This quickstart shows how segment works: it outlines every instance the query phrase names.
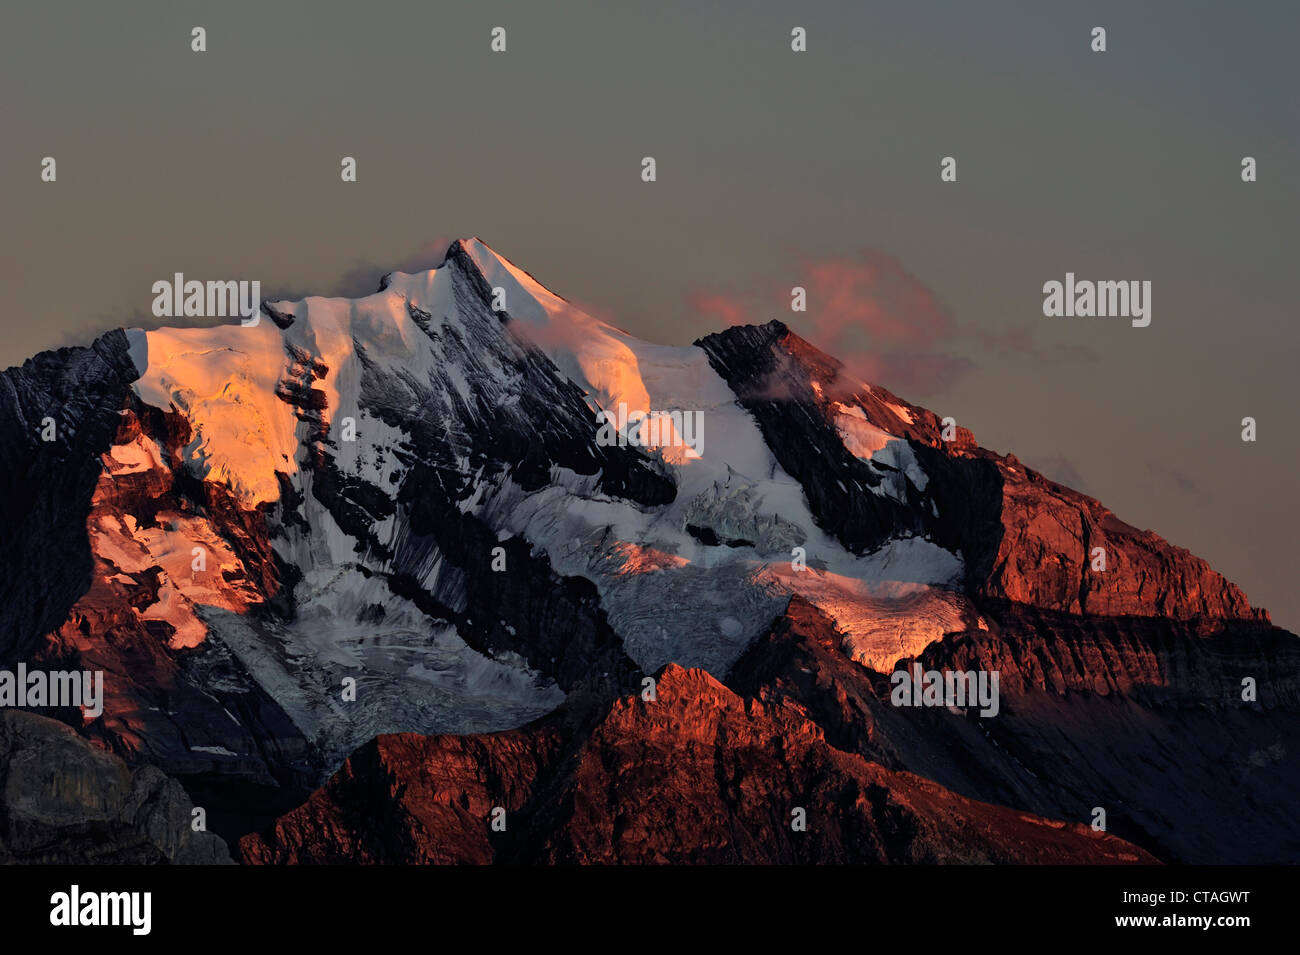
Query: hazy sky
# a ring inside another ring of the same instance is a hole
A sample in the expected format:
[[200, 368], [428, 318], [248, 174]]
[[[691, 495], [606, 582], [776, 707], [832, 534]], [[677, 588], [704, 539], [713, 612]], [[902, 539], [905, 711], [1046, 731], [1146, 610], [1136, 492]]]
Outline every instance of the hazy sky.
[[[554, 290], [648, 340], [682, 344], [719, 327], [721, 316], [784, 320], [819, 344], [879, 374], [880, 383], [973, 429], [978, 440], [1099, 498], [1121, 516], [1205, 557], [1290, 629], [1299, 631], [1296, 402], [1300, 348], [1295, 281], [1300, 274], [1300, 3], [691, 2], [29, 3], [6, 0], [0, 19], [0, 283], [5, 308], [0, 366], [149, 317], [152, 282], [172, 277], [260, 279], [265, 293], [370, 289], [389, 267], [413, 267], [442, 239], [476, 234]], [[1070, 271], [1082, 278], [1152, 281], [1152, 325], [1135, 329], [1125, 320], [1044, 318], [1042, 284]], [[787, 290], [798, 283], [811, 290], [807, 315], [790, 314]], [[939, 182], [941, 157], [957, 158], [958, 182]], [[357, 157], [358, 182], [340, 182], [341, 157]], [[56, 157], [58, 182], [40, 182], [41, 157]], [[491, 27], [507, 28], [507, 52], [489, 51]], [[807, 28], [808, 52], [790, 51], [791, 27]], [[1259, 182], [1241, 182], [1240, 160], [1257, 158]], [[1258, 419], [1259, 442], [1242, 443], [1240, 420]], [[658, 182], [641, 182], [641, 157], [656, 157]], [[1092, 27], [1107, 28], [1107, 53], [1090, 51]], [[192, 27], [207, 29], [207, 53], [190, 51]]]

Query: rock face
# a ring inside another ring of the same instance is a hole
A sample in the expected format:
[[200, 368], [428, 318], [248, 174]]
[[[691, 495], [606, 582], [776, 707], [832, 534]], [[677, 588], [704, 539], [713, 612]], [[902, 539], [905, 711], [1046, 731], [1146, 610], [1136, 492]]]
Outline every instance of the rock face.
[[105, 335], [88, 348], [66, 348], [42, 354], [0, 374], [0, 572], [5, 582], [4, 600], [0, 602], [0, 660], [11, 662], [32, 651], [44, 635], [62, 624], [71, 605], [89, 586], [93, 564], [84, 521], [101, 468], [100, 455], [109, 448], [130, 384], [136, 378], [125, 333], [116, 330]]
[[[1115, 860], [1141, 852], [1173, 862], [1297, 861], [1298, 643], [1200, 559], [1120, 520], [1099, 503], [979, 446], [971, 432], [861, 380], [779, 324], [731, 328], [686, 347], [653, 346], [583, 313], [476, 239], [457, 241], [436, 270], [389, 274], [371, 297], [266, 303], [259, 324], [108, 333], [88, 348], [50, 351], [0, 375], [0, 666], [104, 672], [105, 710], [93, 719], [74, 706], [44, 711], [140, 775], [156, 770], [179, 781], [246, 861], [696, 861]], [[925, 668], [999, 673], [999, 715], [891, 705], [889, 673], [916, 660]], [[65, 829], [73, 857], [94, 837], [118, 845], [100, 822], [91, 836]], [[1081, 832], [1101, 807], [1118, 842]], [[658, 702], [639, 701], [642, 680], [661, 673]], [[498, 805], [512, 820], [503, 834], [484, 827]], [[807, 832], [788, 827], [795, 806], [808, 810]]]
[[[354, 754], [327, 786], [264, 834], [245, 837], [238, 850], [247, 862], [487, 863], [492, 862], [603, 863], [1149, 863], [1155, 860], [1138, 848], [1077, 823], [1055, 822], [964, 798], [915, 775], [891, 771], [828, 745], [820, 729], [793, 704], [741, 698], [702, 671], [669, 666], [658, 675], [654, 701], [637, 696], [619, 698], [588, 733], [563, 741], [550, 726], [479, 737], [381, 737]], [[493, 807], [504, 809], [505, 831], [491, 829]]]
[[[1082, 617], [1007, 603], [980, 605], [990, 628], [951, 634], [916, 658], [924, 670], [999, 673], [1000, 709], [996, 718], [980, 718], [972, 711], [893, 706], [889, 679], [846, 660], [842, 635], [823, 612], [796, 599], [767, 635], [756, 642], [729, 678], [738, 692], [798, 702], [834, 745], [889, 767], [927, 777], [960, 794], [1053, 818], [1090, 821], [1097, 806], [1106, 810], [1108, 830], [1141, 846], [1163, 860], [1174, 862], [1283, 863], [1300, 857], [1300, 832], [1288, 793], [1300, 790], [1300, 680], [1300, 643], [1288, 632], [1256, 622], [1184, 621], [1129, 617]], [[1260, 690], [1257, 703], [1242, 701], [1243, 678], [1250, 677]]]
[[[1204, 616], [1268, 621], [1266, 611], [1252, 609], [1242, 591], [1189, 552], [1121, 521], [1099, 502], [1050, 481], [1020, 463], [978, 447], [969, 431], [954, 425], [946, 441], [943, 422], [932, 412], [906, 403], [879, 386], [851, 380], [839, 362], [813, 348], [776, 320], [764, 326], [734, 327], [697, 341], [755, 419], [783, 469], [798, 479], [821, 526], [854, 551], [868, 550], [901, 533], [924, 535], [966, 556], [966, 587], [980, 594], [1077, 614], [1136, 615], [1189, 619]], [[889, 498], [862, 490], [879, 486], [893, 469], [856, 456], [837, 424], [854, 416], [878, 430], [906, 441], [924, 480], [901, 479], [904, 493]], [[1105, 571], [1093, 571], [1094, 548], [1105, 550]]]
[[[1149, 616], [1188, 620], [1203, 617], [1268, 621], [1267, 611], [1252, 609], [1244, 593], [1187, 550], [1172, 546], [1153, 533], [1127, 525], [1096, 501], [1049, 481], [1036, 472], [1002, 462], [1002, 534], [992, 570], [981, 592], [1034, 606], [1080, 614]], [[1104, 550], [1105, 571], [1093, 571], [1092, 562], [1098, 548]]]
[[119, 759], [92, 746], [58, 722], [22, 711], [0, 711], [0, 863], [225, 864], [232, 862], [224, 842], [214, 834], [193, 831], [190, 800], [181, 786], [150, 765], [132, 771]]
[[[632, 449], [596, 445], [594, 417], [577, 388], [540, 352], [507, 335], [479, 270], [459, 245], [448, 253], [437, 303], [451, 314], [436, 317], [405, 298], [400, 305], [418, 352], [402, 342], [394, 360], [385, 331], [349, 343], [350, 408], [366, 439], [360, 452], [326, 422], [329, 367], [310, 328], [296, 341], [294, 315], [272, 309], [276, 333], [245, 343], [239, 329], [198, 330], [213, 338], [152, 346], [118, 332], [85, 349], [48, 354], [3, 374], [0, 430], [16, 447], [5, 460], [10, 527], [29, 529], [2, 553], [14, 570], [7, 611], [16, 617], [0, 639], [0, 665], [104, 671], [107, 700], [103, 717], [85, 724], [77, 711], [53, 713], [130, 762], [154, 764], [203, 794], [218, 823], [248, 829], [299, 803], [357, 745], [383, 729], [479, 729], [524, 723], [592, 683], [619, 689], [635, 673], [588, 580], [560, 575], [522, 539], [502, 535], [463, 505], [493, 478], [536, 489], [557, 469], [592, 479], [595, 490], [650, 506], [672, 499], [674, 487], [652, 460]], [[211, 389], [229, 400], [208, 408], [209, 355], [240, 354], [245, 347], [255, 356]], [[240, 450], [289, 429], [296, 456], [240, 457]], [[358, 707], [342, 707], [341, 682], [364, 672], [370, 691]], [[170, 399], [153, 405], [140, 373], [153, 366]], [[38, 427], [47, 414], [56, 420], [55, 441], [43, 441]], [[510, 573], [493, 572], [498, 546]], [[423, 378], [410, 372], [417, 358], [430, 366]]]

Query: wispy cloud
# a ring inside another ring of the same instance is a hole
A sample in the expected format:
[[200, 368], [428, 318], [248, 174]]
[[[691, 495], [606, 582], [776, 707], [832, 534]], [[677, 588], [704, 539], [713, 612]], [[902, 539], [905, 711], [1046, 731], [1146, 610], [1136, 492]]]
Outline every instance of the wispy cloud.
[[1036, 457], [1031, 461], [1023, 462], [1033, 468], [1051, 480], [1084, 493], [1088, 493], [1084, 480], [1074, 462], [1065, 456], [1061, 455], [1045, 455]]
[[[800, 276], [809, 296], [808, 312], [795, 314], [793, 325], [808, 329], [809, 341], [843, 361], [848, 372], [867, 381], [877, 381], [904, 394], [928, 395], [944, 390], [974, 366], [968, 358], [946, 354], [941, 348], [956, 336], [956, 324], [950, 311], [925, 285], [907, 271], [896, 258], [877, 250], [865, 249], [855, 256], [815, 260], [800, 256]], [[789, 302], [789, 291], [782, 297]]]
[[686, 294], [687, 306], [698, 315], [720, 328], [749, 323], [749, 308], [738, 298], [728, 293], [695, 291]]
[[1174, 466], [1158, 462], [1150, 462], [1148, 466], [1148, 471], [1159, 483], [1180, 493], [1191, 496], [1201, 496], [1205, 493], [1201, 485], [1193, 478], [1185, 472]]
[[[943, 392], [978, 365], [970, 353], [1023, 355], [1040, 362], [1092, 360], [1096, 356], [1086, 347], [1070, 345], [1045, 346], [1038, 342], [1031, 327], [992, 330], [958, 323], [950, 309], [922, 281], [908, 271], [896, 257], [870, 247], [850, 256], [814, 258], [795, 253], [798, 266], [790, 286], [757, 289], [749, 293], [696, 289], [686, 296], [686, 304], [705, 324], [722, 327], [766, 321], [774, 307], [791, 328], [814, 345], [843, 362], [849, 375], [890, 388], [905, 396], [923, 397]], [[797, 285], [807, 290], [807, 312], [791, 312], [791, 288]]]
[[320, 287], [308, 289], [287, 288], [264, 282], [263, 299], [267, 301], [294, 301], [310, 296], [356, 298], [373, 294], [378, 290], [382, 276], [391, 271], [414, 273], [436, 268], [443, 260], [454, 237], [436, 237], [394, 261], [378, 262], [362, 259], [357, 260], [333, 281]]

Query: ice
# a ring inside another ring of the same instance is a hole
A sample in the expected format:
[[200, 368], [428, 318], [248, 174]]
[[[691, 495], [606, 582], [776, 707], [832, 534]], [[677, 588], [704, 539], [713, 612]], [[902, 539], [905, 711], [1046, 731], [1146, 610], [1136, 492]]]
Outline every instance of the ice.
[[[243, 594], [192, 581], [181, 566], [196, 538], [210, 545], [214, 572], [242, 573], [234, 554], [199, 521], [149, 530], [123, 525], [92, 530], [97, 554], [126, 573], [157, 563], [168, 571], [164, 597], [144, 611], [172, 620], [182, 646], [216, 633], [302, 728], [332, 752], [383, 731], [478, 731], [518, 725], [556, 706], [564, 694], [512, 654], [493, 659], [470, 648], [449, 622], [432, 619], [389, 591], [382, 577], [392, 563], [366, 551], [317, 498], [313, 471], [304, 466], [310, 424], [284, 396], [305, 386], [324, 393], [321, 417], [334, 467], [351, 479], [390, 492], [413, 440], [367, 401], [423, 401], [437, 425], [453, 437], [471, 423], [454, 416], [476, 414], [475, 387], [499, 394], [498, 415], [519, 407], [496, 351], [453, 362], [444, 342], [464, 333], [453, 273], [447, 265], [421, 273], [392, 272], [385, 290], [356, 299], [314, 297], [274, 305], [294, 320], [284, 330], [265, 317], [253, 328], [238, 325], [128, 332], [138, 395], [149, 405], [184, 412], [194, 432], [183, 452], [185, 467], [203, 480], [223, 484], [246, 509], [276, 505], [283, 480], [294, 490], [303, 522], [286, 522], [271, 541], [279, 558], [299, 571], [294, 621], [275, 625], [246, 616]], [[520, 534], [561, 573], [594, 581], [604, 610], [633, 660], [649, 671], [672, 661], [724, 674], [797, 592], [829, 612], [847, 633], [850, 652], [863, 665], [884, 666], [972, 617], [951, 590], [962, 574], [961, 558], [922, 538], [889, 540], [871, 554], [851, 554], [815, 521], [800, 484], [781, 468], [754, 420], [698, 347], [649, 344], [585, 313], [474, 238], [461, 245], [490, 287], [503, 287], [509, 322], [492, 328], [539, 349], [585, 393], [589, 409], [704, 415], [698, 456], [668, 427], [651, 450], [678, 485], [674, 502], [650, 509], [600, 492], [598, 479], [555, 468], [550, 485], [528, 493], [506, 476], [480, 477], [460, 508], [485, 520], [501, 539]], [[908, 442], [874, 424], [860, 406], [835, 404], [834, 422], [846, 449], [882, 474], [876, 492], [906, 503], [908, 481], [919, 492], [929, 483]], [[462, 572], [407, 528], [400, 514], [376, 520], [368, 530], [440, 604], [460, 613], [465, 602]], [[159, 466], [159, 449], [143, 441], [113, 448], [110, 467], [128, 474]], [[339, 681], [349, 673], [366, 684], [365, 703], [350, 709], [339, 700]], [[462, 453], [454, 464], [464, 472], [479, 466]], [[906, 407], [889, 403], [901, 420], [913, 421]], [[341, 437], [348, 418], [358, 440]], [[900, 623], [909, 607], [917, 608], [913, 623]], [[799, 551], [809, 570], [793, 569]]]

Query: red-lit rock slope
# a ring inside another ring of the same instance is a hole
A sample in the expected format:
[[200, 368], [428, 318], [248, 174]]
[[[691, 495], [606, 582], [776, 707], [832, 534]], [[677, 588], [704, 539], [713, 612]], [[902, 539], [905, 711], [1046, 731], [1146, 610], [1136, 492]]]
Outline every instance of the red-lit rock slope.
[[[472, 737], [381, 736], [354, 754], [328, 784], [263, 834], [247, 836], [239, 845], [243, 860], [254, 863], [481, 863], [523, 861], [557, 863], [1147, 863], [1156, 861], [1144, 851], [1114, 836], [965, 798], [912, 773], [894, 771], [832, 746], [800, 707], [784, 698], [742, 698], [702, 671], [670, 665], [659, 674], [653, 701], [644, 694], [617, 699], [589, 730], [567, 739], [550, 726]], [[504, 809], [504, 832], [492, 829], [493, 810]]]

